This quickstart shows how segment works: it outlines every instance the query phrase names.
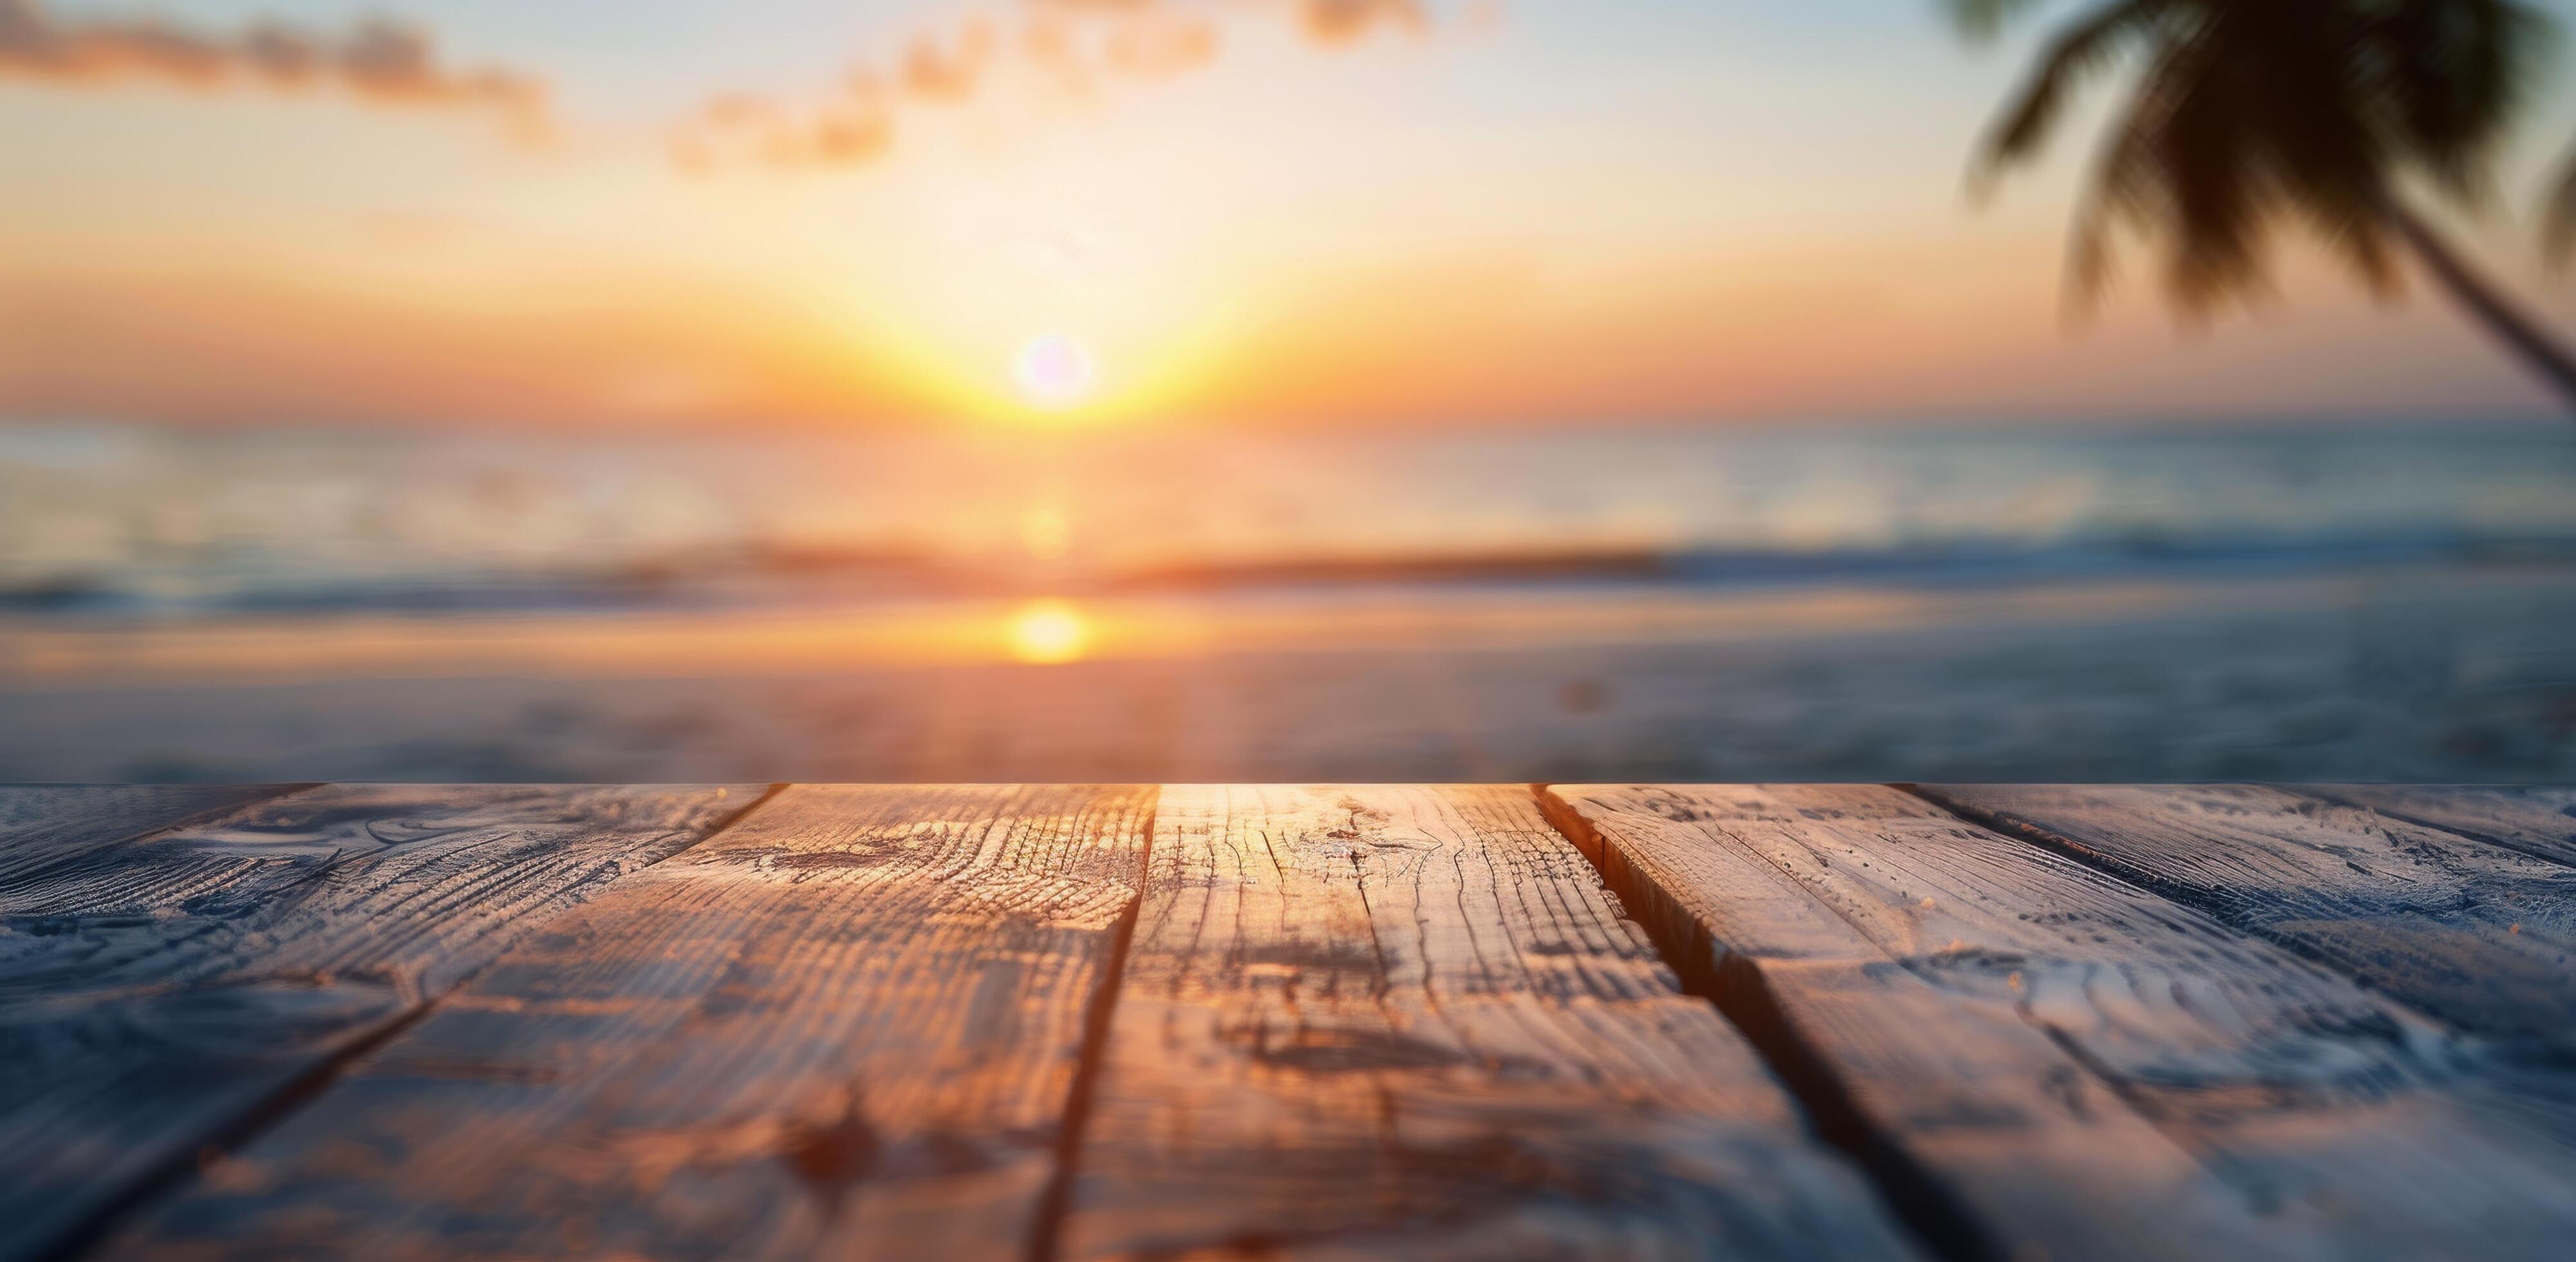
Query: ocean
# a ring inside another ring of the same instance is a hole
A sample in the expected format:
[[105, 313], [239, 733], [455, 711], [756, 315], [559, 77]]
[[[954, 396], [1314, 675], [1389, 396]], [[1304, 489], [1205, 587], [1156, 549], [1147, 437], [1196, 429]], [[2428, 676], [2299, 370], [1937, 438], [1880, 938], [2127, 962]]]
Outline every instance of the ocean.
[[2209, 779], [2568, 779], [2576, 758], [2576, 424], [2433, 422], [2270, 425], [1646, 427], [1295, 433], [990, 431], [887, 435], [283, 431], [203, 433], [71, 423], [0, 431], [0, 779]]

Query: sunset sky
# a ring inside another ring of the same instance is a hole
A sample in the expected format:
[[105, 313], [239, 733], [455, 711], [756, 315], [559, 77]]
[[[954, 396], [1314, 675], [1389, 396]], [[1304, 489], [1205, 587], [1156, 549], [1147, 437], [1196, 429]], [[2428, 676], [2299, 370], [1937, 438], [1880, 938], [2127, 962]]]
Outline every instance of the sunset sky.
[[[2070, 326], [2060, 298], [2063, 231], [2095, 111], [2066, 135], [2047, 168], [1974, 205], [1961, 178], [1972, 143], [2039, 34], [1964, 47], [1927, 0], [1744, 3], [1727, 0], [1002, 0], [992, 3], [207, 0], [0, 0], [0, 419], [200, 424], [765, 425], [1210, 425], [2544, 413], [2550, 403], [2431, 293], [2384, 309], [2302, 251], [2289, 253], [2278, 304], [2192, 332], [2159, 306], [2148, 259], [2131, 252], [2121, 288], [2091, 322]], [[2540, 268], [2527, 221], [2550, 162], [2576, 130], [2576, 58], [2559, 59], [2510, 159], [2499, 213], [2462, 229], [2487, 264], [2560, 325], [2576, 329], [2576, 280]]]

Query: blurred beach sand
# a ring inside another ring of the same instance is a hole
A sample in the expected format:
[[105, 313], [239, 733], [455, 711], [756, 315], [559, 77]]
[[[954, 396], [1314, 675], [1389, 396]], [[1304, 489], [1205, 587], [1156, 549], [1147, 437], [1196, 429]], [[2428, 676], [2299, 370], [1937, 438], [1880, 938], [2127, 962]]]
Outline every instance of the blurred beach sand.
[[770, 613], [240, 619], [105, 627], [21, 621], [0, 634], [0, 779], [910, 780], [2261, 779], [2569, 780], [2576, 765], [2576, 566], [2390, 568], [2357, 575], [2072, 584], [1701, 591], [1606, 587], [1221, 595], [1050, 603], [1080, 621], [1070, 660], [1035, 660], [1013, 637], [1028, 602], [981, 600]]

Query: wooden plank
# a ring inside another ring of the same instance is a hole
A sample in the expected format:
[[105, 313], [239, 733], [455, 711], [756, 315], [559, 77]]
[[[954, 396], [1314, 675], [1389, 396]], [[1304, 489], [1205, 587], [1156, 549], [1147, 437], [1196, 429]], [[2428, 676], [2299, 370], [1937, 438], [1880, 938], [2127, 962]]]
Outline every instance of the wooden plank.
[[2451, 831], [2563, 864], [2576, 865], [2576, 786], [2545, 786], [2299, 785], [2309, 795], [2371, 809], [2395, 819]]
[[241, 1257], [296, 1256], [1019, 1258], [1030, 1248], [1049, 1189], [1087, 1023], [1133, 913], [1154, 794], [1152, 788], [796, 786], [720, 838], [629, 880], [526, 940], [421, 1023], [353, 1064], [332, 1089], [117, 1241], [117, 1252]]
[[[2482, 1048], [2279, 949], [2077, 862], [1973, 826], [1913, 796], [1882, 787], [1557, 788], [1650, 882], [1679, 884], [1674, 901], [1724, 909], [1756, 860], [1959, 1009], [2008, 1014], [2065, 1047], [2223, 1182], [2237, 1204], [2290, 1245], [2323, 1244], [2337, 1257], [2542, 1256], [2576, 1234], [2576, 1162], [2550, 1131], [2576, 1135], [2575, 1084], [2480, 1072]], [[1869, 1031], [1869, 1048], [1921, 1039], [1910, 1025]], [[2044, 1173], [2042, 1189], [2080, 1206], [2087, 1191]], [[2057, 1256], [2100, 1256], [2090, 1243]]]
[[2257, 786], [1923, 786], [1923, 794], [1984, 824], [2053, 848], [2208, 912], [2235, 928], [2270, 938], [2463, 1029], [2565, 1049], [2576, 1046], [2576, 869], [2351, 807]]
[[1902, 964], [1763, 854], [1764, 847], [1796, 843], [1809, 821], [1725, 798], [1610, 786], [1552, 786], [1546, 796], [1553, 819], [1587, 846], [1629, 906], [1654, 926], [1667, 951], [1792, 1073], [1815, 1112], [1839, 1128], [1954, 1256], [2130, 1258], [2306, 1255], [2312, 1243], [2255, 1217], [2221, 1182], [2004, 999], [1939, 987]]
[[1301, 1256], [1417, 1258], [1535, 1256], [1891, 1257], [1910, 1251], [1850, 1169], [1802, 1134], [1791, 1102], [1714, 1010], [1682, 993], [1574, 849], [1541, 818], [1526, 787], [1167, 787], [1157, 818], [1148, 885], [1081, 1147], [1061, 1242], [1068, 1257]]
[[73, 860], [87, 851], [185, 823], [216, 812], [311, 787], [297, 784], [224, 786], [176, 785], [25, 785], [0, 787], [0, 915], [9, 912], [12, 886], [46, 867]]
[[350, 1050], [396, 1026], [555, 912], [692, 843], [760, 797], [763, 786], [676, 788], [338, 786], [264, 802], [132, 844], [100, 848], [13, 886], [0, 941], [0, 1133], [0, 1258], [37, 1255], [94, 1231], [106, 1215], [278, 1101]]

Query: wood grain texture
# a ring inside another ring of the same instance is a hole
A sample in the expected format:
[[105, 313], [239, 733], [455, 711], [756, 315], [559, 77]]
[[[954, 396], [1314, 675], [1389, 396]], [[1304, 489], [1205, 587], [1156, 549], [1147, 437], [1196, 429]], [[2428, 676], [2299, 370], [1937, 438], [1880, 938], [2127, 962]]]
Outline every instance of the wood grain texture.
[[243, 1124], [351, 1048], [395, 1026], [561, 908], [691, 844], [759, 796], [764, 787], [566, 788], [463, 786], [332, 786], [261, 803], [130, 844], [99, 848], [12, 885], [0, 936], [0, 1114], [0, 1257], [34, 1256], [92, 1228], [99, 1216]]
[[2392, 818], [2451, 831], [2563, 864], [2576, 865], [2576, 786], [2539, 786], [2330, 785], [2299, 788], [2310, 795], [2374, 810]]
[[2267, 937], [2465, 1030], [2566, 1051], [2576, 1045], [2576, 869], [2361, 809], [2258, 786], [1921, 786], [1922, 794], [1993, 828], [2038, 842], [2210, 913], [2235, 928]]
[[1709, 786], [1642, 789], [1557, 789], [1650, 871], [1697, 887], [1699, 902], [1726, 902], [1733, 865], [1709, 854], [1714, 848], [1759, 860], [1941, 996], [1982, 1013], [2008, 1012], [2066, 1049], [2205, 1166], [2281, 1247], [2317, 1247], [2341, 1258], [2541, 1256], [2576, 1235], [2576, 1175], [2567, 1145], [2576, 1128], [2566, 1084], [2531, 1094], [2517, 1072], [2495, 1073], [2483, 1047], [2264, 942], [2080, 863], [1971, 825], [1913, 796], [1882, 787]]
[[47, 867], [76, 860], [87, 852], [235, 807], [311, 787], [303, 784], [225, 786], [99, 785], [34, 785], [0, 786], [0, 915], [11, 908], [13, 886]]
[[[1676, 959], [1792, 1072], [1819, 1115], [1839, 1124], [1925, 1230], [1956, 1256], [2084, 1258], [2275, 1257], [2316, 1255], [2320, 1243], [2293, 1225], [2268, 1221], [2038, 1026], [2023, 1018], [2005, 987], [1961, 987], [1908, 966], [1909, 953], [1875, 941], [1857, 900], [1830, 901], [1777, 862], [1813, 840], [1816, 822], [1753, 789], [1550, 786], [1550, 812], [1595, 855], [1614, 885]], [[1865, 810], [1871, 789], [1818, 790]]]
[[1154, 795], [1150, 788], [793, 786], [717, 839], [632, 878], [529, 938], [419, 1024], [353, 1064], [333, 1088], [117, 1241], [118, 1251], [183, 1258], [347, 1254], [371, 1257], [1020, 1258], [1031, 1246], [1046, 1199], [1090, 1013], [1134, 909]]
[[1146, 893], [1111, 1025], [1061, 1241], [1069, 1257], [1896, 1257], [1909, 1249], [1850, 1170], [1802, 1134], [1790, 1102], [1747, 1047], [1705, 1003], [1682, 994], [1576, 850], [1543, 821], [1526, 787], [1167, 788], [1159, 810]]

